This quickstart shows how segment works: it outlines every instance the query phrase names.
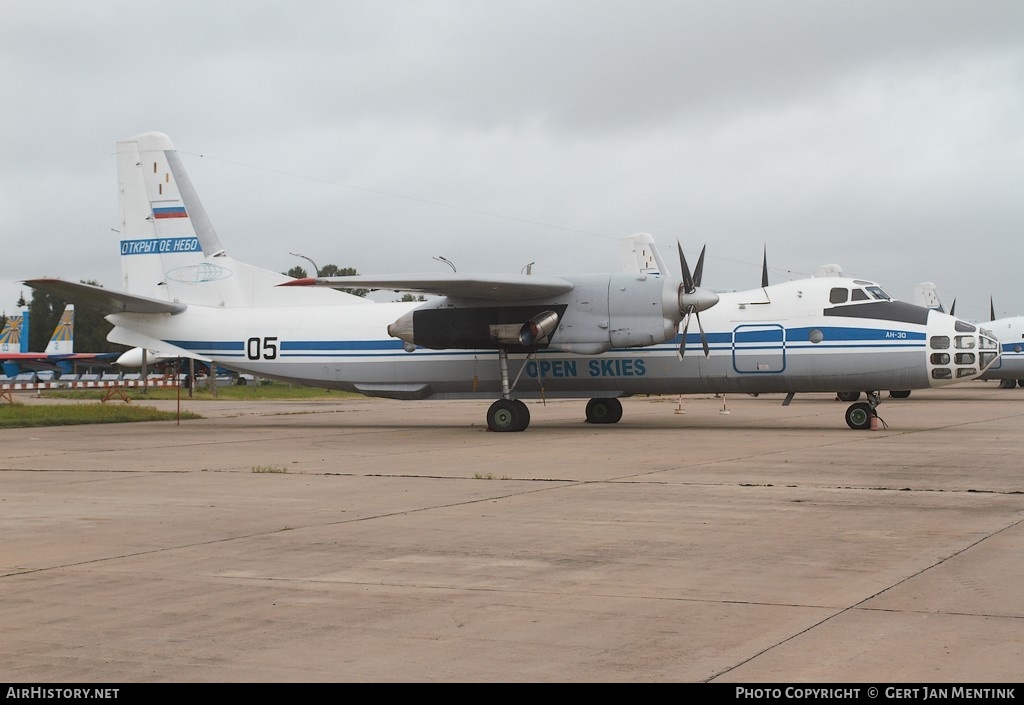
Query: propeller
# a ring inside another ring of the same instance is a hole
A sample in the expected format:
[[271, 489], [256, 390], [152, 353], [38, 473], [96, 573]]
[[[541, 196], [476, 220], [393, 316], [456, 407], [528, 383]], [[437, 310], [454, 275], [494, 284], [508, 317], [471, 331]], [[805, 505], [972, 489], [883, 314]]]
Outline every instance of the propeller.
[[995, 321], [996, 319], [994, 308], [994, 301], [992, 296], [990, 296], [990, 321]]
[[679, 290], [679, 305], [680, 313], [685, 317], [680, 345], [677, 355], [681, 361], [685, 352], [687, 334], [691, 318], [696, 318], [697, 324], [700, 331], [702, 344], [705, 356], [709, 356], [710, 349], [707, 338], [700, 319], [699, 313], [716, 304], [719, 299], [717, 294], [701, 288], [701, 284], [706, 245], [702, 249], [695, 268], [692, 274], [680, 244], [677, 240], [677, 244], [680, 260], [683, 283]]

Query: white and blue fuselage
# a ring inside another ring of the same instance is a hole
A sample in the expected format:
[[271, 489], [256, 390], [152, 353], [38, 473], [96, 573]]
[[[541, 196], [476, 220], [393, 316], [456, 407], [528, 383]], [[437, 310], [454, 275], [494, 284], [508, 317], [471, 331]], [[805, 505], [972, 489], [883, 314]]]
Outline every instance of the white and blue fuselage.
[[[719, 294], [719, 303], [701, 315], [710, 353], [704, 357], [699, 331], [688, 330], [685, 355], [679, 359], [680, 337], [649, 346], [613, 348], [599, 355], [580, 355], [552, 349], [509, 355], [509, 372], [515, 383], [515, 395], [521, 398], [619, 396], [638, 394], [821, 392], [840, 390], [916, 389], [942, 386], [977, 377], [995, 357], [995, 342], [976, 327], [941, 312], [871, 295], [879, 286], [862, 280], [824, 278], [782, 283], [745, 292]], [[424, 303], [342, 305], [279, 306], [229, 309], [192, 305], [182, 314], [158, 317], [118, 313], [109, 317], [116, 327], [110, 339], [128, 344], [142, 344], [139, 334], [152, 339], [154, 348], [177, 349], [240, 372], [316, 386], [394, 398], [494, 398], [502, 389], [495, 349], [432, 349], [412, 346], [388, 335], [387, 326]], [[856, 292], [869, 292], [866, 299], [852, 300]]]

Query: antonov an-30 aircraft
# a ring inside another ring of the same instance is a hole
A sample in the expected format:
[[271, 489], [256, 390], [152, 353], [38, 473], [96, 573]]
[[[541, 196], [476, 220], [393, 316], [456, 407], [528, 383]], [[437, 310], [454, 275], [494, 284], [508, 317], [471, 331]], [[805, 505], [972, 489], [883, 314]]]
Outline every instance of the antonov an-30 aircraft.
[[[703, 252], [692, 273], [679, 247], [682, 278], [667, 275], [664, 270], [562, 276], [437, 274], [298, 280], [237, 261], [226, 253], [167, 135], [148, 133], [117, 143], [121, 206], [120, 249], [123, 279], [121, 291], [44, 277], [24, 283], [104, 310], [113, 327], [108, 340], [165, 356], [190, 357], [261, 377], [398, 399], [491, 398], [486, 424], [493, 431], [524, 431], [531, 415], [523, 399], [588, 398], [586, 420], [593, 423], [616, 423], [623, 413], [618, 397], [640, 394], [751, 393], [795, 393], [940, 387], [977, 377], [999, 356], [995, 341], [973, 325], [943, 313], [891, 299], [876, 283], [858, 279], [831, 278], [792, 281], [743, 292], [716, 294], [701, 287]], [[357, 287], [438, 294], [425, 302], [376, 303], [334, 288]], [[853, 428], [870, 428], [879, 394], [847, 408], [846, 421]]]

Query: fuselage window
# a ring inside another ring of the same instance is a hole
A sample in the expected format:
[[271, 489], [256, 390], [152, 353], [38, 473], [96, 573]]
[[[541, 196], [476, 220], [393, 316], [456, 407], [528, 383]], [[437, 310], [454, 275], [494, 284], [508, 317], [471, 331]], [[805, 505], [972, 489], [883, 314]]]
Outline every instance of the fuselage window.
[[853, 289], [851, 300], [856, 301], [862, 301], [870, 299], [863, 289]]
[[942, 350], [949, 349], [950, 345], [950, 340], [948, 336], [932, 336], [930, 340], [930, 347], [935, 350]]
[[871, 286], [866, 288], [867, 290], [873, 298], [887, 301], [892, 300], [880, 287], [876, 286]]
[[956, 336], [955, 345], [956, 349], [973, 349], [975, 346], [975, 336]]
[[974, 353], [957, 353], [955, 356], [955, 360], [956, 364], [961, 365], [971, 365], [975, 364], [976, 360]]
[[930, 357], [931, 363], [937, 365], [944, 365], [950, 363], [950, 357], [948, 353], [932, 353]]
[[848, 299], [848, 290], [844, 288], [840, 288], [836, 287], [831, 289], [829, 299], [832, 304], [836, 304], [845, 303]]

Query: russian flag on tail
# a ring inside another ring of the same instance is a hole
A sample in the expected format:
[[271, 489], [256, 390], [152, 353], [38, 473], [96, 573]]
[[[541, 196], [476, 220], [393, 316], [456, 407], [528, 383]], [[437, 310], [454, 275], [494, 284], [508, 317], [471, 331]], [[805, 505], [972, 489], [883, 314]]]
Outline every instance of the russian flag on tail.
[[170, 207], [152, 207], [154, 219], [177, 218], [187, 218], [188, 216], [184, 206], [172, 206]]

